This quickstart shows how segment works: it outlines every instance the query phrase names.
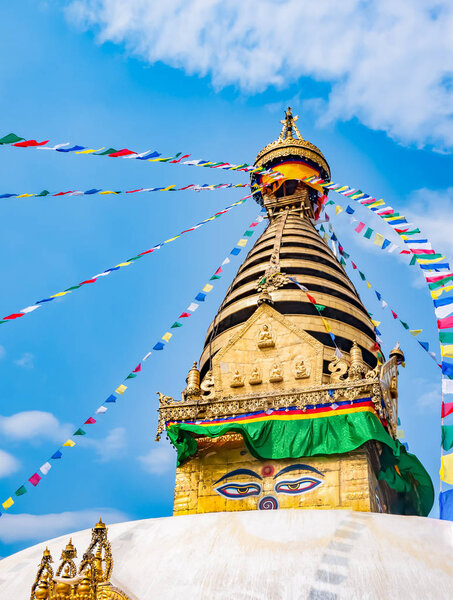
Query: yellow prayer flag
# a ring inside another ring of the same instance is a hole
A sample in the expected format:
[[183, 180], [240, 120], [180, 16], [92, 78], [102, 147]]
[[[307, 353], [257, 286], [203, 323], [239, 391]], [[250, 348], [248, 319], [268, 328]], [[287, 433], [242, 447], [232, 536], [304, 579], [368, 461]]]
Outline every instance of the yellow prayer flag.
[[6, 510], [11, 507], [14, 503], [13, 499], [10, 496], [6, 501], [2, 503], [3, 508]]
[[171, 185], [167, 187], [162, 190], [159, 191], [168, 191], [174, 188], [175, 187], [174, 183], [173, 185]]
[[241, 247], [245, 247], [247, 243], [247, 239], [241, 239], [237, 242], [237, 246]]
[[441, 348], [441, 356], [446, 357], [453, 358], [453, 344], [448, 344], [446, 345], [442, 345]]
[[374, 244], [380, 246], [381, 248], [384, 241], [384, 236], [378, 233], [376, 233], [374, 241]]
[[26, 193], [16, 196], [18, 198], [30, 197], [35, 196], [35, 194], [31, 194]]
[[439, 289], [437, 290], [433, 290], [431, 291], [431, 295], [433, 299], [437, 299], [444, 293], [449, 292], [453, 290], [453, 285], [451, 285]]
[[410, 333], [415, 337], [416, 337], [422, 332], [421, 328], [420, 330], [409, 330]]
[[335, 210], [335, 214], [337, 215], [341, 213], [343, 210], [341, 206], [337, 205]]
[[417, 262], [420, 264], [428, 264], [440, 262], [446, 260], [444, 256], [439, 257], [434, 259], [426, 259], [416, 258]]
[[441, 480], [446, 483], [453, 484], [453, 453], [446, 455], [442, 456], [441, 461], [440, 476]]
[[378, 327], [379, 326], [381, 322], [380, 321], [376, 321], [372, 319], [371, 320], [371, 321], [375, 327]]
[[74, 154], [87, 154], [91, 153], [98, 152], [105, 149], [105, 147], [101, 147], [103, 148], [95, 149], [88, 149], [74, 152], [76, 153]]
[[49, 297], [60, 297], [65, 295], [70, 292], [61, 292], [56, 294], [55, 294]]
[[325, 318], [321, 317], [322, 319], [323, 324], [327, 333], [330, 333], [332, 330], [329, 323], [328, 322]]
[[346, 186], [343, 186], [335, 190], [337, 193], [340, 192], [344, 191], [348, 189], [348, 188], [347, 184]]
[[367, 207], [368, 209], [373, 208], [375, 207], [384, 205], [386, 203], [381, 199], [377, 201], [367, 205]]
[[404, 430], [402, 429], [397, 429], [396, 435], [397, 439], [403, 439], [405, 436]]
[[133, 263], [131, 262], [122, 262], [124, 263], [119, 263], [119, 264], [115, 266], [115, 268], [118, 267], [122, 267], [127, 266]]
[[119, 394], [123, 394], [127, 388], [127, 386], [123, 384], [122, 384], [116, 388], [115, 392]]
[[76, 445], [76, 444], [73, 440], [69, 439], [63, 444], [63, 447], [72, 447]]
[[372, 288], [371, 287], [371, 285], [369, 281], [368, 280], [366, 281], [368, 289]]
[[209, 284], [206, 284], [202, 289], [202, 291], [208, 293], [213, 289], [213, 285]]
[[100, 195], [115, 194], [119, 193], [114, 191], [108, 190], [105, 191], [103, 191], [99, 192]]
[[172, 336], [173, 335], [169, 332], [166, 332], [162, 337], [163, 340], [167, 342], [169, 342], [169, 341]]
[[181, 236], [178, 236], [180, 235], [176, 236], [165, 241], [164, 240], [164, 244], [167, 243], [171, 242], [175, 240]]

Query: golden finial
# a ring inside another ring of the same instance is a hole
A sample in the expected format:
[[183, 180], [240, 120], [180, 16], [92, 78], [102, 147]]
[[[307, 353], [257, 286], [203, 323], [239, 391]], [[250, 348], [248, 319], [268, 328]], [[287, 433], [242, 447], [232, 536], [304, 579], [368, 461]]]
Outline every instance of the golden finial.
[[103, 522], [101, 517], [98, 522], [93, 529], [98, 530], [102, 529], [102, 530], [106, 529], [106, 525]]
[[401, 350], [399, 342], [397, 342], [397, 343], [393, 349], [390, 353], [389, 357], [395, 357], [397, 365], [402, 365], [404, 366], [405, 361], [405, 357], [403, 351]]
[[194, 361], [186, 379], [187, 386], [183, 392], [183, 397], [188, 398], [201, 395], [200, 382], [200, 372], [198, 369], [196, 360]]
[[61, 560], [66, 559], [72, 559], [77, 557], [77, 551], [72, 542], [72, 538], [70, 538], [70, 539], [64, 550], [63, 550], [60, 558]]
[[279, 140], [294, 139], [293, 134], [293, 129], [297, 136], [297, 139], [301, 140], [303, 139], [298, 129], [295, 124], [298, 119], [298, 115], [293, 116], [291, 108], [289, 106], [285, 113], [285, 118], [279, 122], [283, 125], [279, 138]]

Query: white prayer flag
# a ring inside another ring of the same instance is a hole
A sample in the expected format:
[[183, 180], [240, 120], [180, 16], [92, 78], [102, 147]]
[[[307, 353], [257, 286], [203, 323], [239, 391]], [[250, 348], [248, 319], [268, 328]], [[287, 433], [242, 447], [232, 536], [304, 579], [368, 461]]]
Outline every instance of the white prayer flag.
[[40, 468], [41, 473], [45, 474], [46, 476], [52, 467], [50, 463], [49, 462], [45, 462]]

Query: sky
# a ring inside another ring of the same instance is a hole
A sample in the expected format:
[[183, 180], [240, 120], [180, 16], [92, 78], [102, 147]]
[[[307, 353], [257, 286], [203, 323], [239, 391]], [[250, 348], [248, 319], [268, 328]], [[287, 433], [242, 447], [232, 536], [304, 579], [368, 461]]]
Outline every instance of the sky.
[[[229, 0], [144, 1], [96, 0], [52, 1], [23, 0], [19, 3], [1, 3], [0, 135], [14, 132], [22, 137], [87, 146], [158, 150], [168, 156], [180, 151], [205, 160], [252, 163], [258, 151], [278, 136], [284, 107], [292, 105], [302, 135], [321, 148], [331, 167], [333, 180], [362, 189], [412, 217], [440, 251], [453, 255], [451, 170], [453, 77], [451, 70], [453, 7], [446, 1], [357, 2], [264, 0], [258, 3]], [[12, 495], [107, 397], [183, 311], [226, 256], [259, 210], [252, 199], [218, 219], [137, 262], [1, 328], [0, 337], [0, 501]], [[91, 526], [100, 515], [108, 522], [171, 515], [176, 455], [166, 442], [155, 444], [157, 391], [179, 398], [191, 363], [199, 357], [208, 326], [245, 254], [231, 262], [205, 303], [175, 335], [163, 352], [153, 354], [127, 391], [47, 475], [0, 519], [0, 557], [57, 535]], [[0, 243], [1, 311], [5, 316], [115, 265], [197, 223], [245, 195], [243, 189], [229, 190], [104, 196], [3, 199]], [[184, 166], [2, 147], [0, 151], [1, 194], [98, 188], [114, 190], [196, 183], [248, 183], [246, 174]], [[424, 462], [438, 490], [440, 445], [440, 375], [438, 367], [353, 273], [349, 273], [372, 317], [379, 321], [386, 354], [399, 340], [408, 360], [400, 375], [399, 413], [409, 448]], [[394, 310], [438, 350], [432, 302], [417, 268], [356, 236], [343, 212], [331, 220], [346, 250]], [[389, 238], [385, 224], [358, 207], [356, 214]]]

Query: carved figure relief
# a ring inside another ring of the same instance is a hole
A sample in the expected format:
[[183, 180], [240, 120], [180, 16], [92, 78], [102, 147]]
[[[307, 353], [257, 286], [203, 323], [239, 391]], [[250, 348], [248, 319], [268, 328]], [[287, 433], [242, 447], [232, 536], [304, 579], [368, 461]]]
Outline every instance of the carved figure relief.
[[237, 368], [233, 373], [233, 377], [230, 386], [234, 388], [244, 386], [244, 377]]
[[344, 380], [346, 376], [348, 369], [348, 364], [346, 360], [335, 357], [328, 365], [328, 369], [331, 375], [331, 382], [336, 382]]
[[296, 361], [294, 369], [295, 371], [295, 379], [304, 379], [309, 377], [310, 375], [310, 364], [308, 361], [304, 360], [298, 360], [300, 361]]
[[212, 370], [209, 370], [200, 385], [200, 388], [203, 394], [203, 399], [211, 399], [214, 395], [214, 386], [215, 384], [213, 375]]
[[259, 334], [258, 345], [259, 348], [265, 348], [274, 347], [275, 345], [269, 325], [263, 324], [262, 328]]
[[257, 385], [262, 383], [262, 380], [261, 375], [259, 369], [255, 367], [252, 371], [250, 376], [249, 379], [249, 384], [252, 385]]
[[271, 370], [269, 380], [272, 383], [282, 382], [283, 378], [281, 367], [277, 364], [275, 364]]

